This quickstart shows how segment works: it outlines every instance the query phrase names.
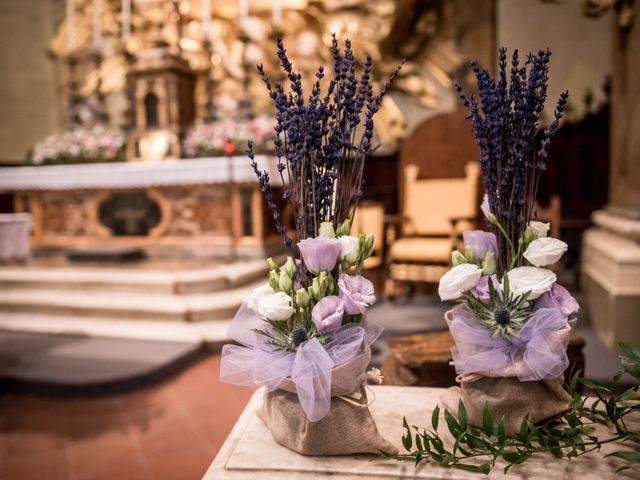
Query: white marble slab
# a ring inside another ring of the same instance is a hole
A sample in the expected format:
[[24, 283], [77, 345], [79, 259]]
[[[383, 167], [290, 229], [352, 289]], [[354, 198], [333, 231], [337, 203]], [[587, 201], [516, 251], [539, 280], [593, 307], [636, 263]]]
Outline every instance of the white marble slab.
[[[61, 190], [110, 188], [114, 189], [139, 188], [154, 186], [215, 184], [220, 183], [256, 183], [257, 179], [250, 165], [250, 160], [245, 156], [173, 160], [133, 163], [124, 162], [33, 166], [0, 168], [0, 192], [43, 190]], [[260, 169], [268, 172], [273, 185], [281, 185], [281, 179], [277, 169], [277, 158], [269, 156], [259, 155], [255, 157]]]
[[[297, 454], [275, 443], [267, 429], [257, 417], [255, 413], [262, 401], [263, 391], [258, 389], [252, 398], [205, 475], [203, 480], [215, 480], [310, 479], [330, 477], [336, 480], [392, 479], [448, 479], [463, 480], [485, 478], [505, 478], [500, 465], [487, 477], [458, 470], [441, 468], [428, 464], [422, 464], [417, 470], [411, 462], [386, 461], [375, 455], [335, 457], [308, 457]], [[371, 407], [372, 414], [382, 435], [397, 446], [401, 453], [402, 417], [406, 416], [409, 423], [424, 426], [430, 425], [431, 412], [438, 402], [443, 389], [415, 387], [398, 387], [382, 386], [372, 388], [377, 398]], [[616, 478], [612, 465], [613, 461], [603, 456], [617, 448], [606, 444], [600, 453], [594, 453], [571, 461], [555, 459], [548, 455], [539, 455], [523, 465], [513, 467], [507, 478], [546, 480], [578, 478], [582, 480]]]

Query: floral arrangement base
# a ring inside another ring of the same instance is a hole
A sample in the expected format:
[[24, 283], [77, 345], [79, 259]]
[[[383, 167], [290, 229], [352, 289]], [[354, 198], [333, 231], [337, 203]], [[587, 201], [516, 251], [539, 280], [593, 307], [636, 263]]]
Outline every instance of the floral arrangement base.
[[509, 436], [514, 436], [519, 432], [523, 419], [526, 415], [534, 424], [563, 414], [569, 409], [571, 397], [563, 386], [564, 380], [563, 376], [551, 380], [529, 381], [521, 381], [514, 377], [490, 377], [478, 375], [470, 375], [467, 380], [461, 379], [460, 386], [451, 387], [444, 392], [441, 397], [441, 402], [444, 407], [453, 412], [457, 411], [460, 399], [465, 406], [470, 424], [479, 428], [483, 428], [483, 415], [484, 405], [488, 404], [493, 419], [504, 418], [505, 433]]
[[288, 379], [282, 382], [278, 389], [266, 393], [263, 404], [258, 411], [258, 415], [268, 428], [276, 442], [300, 454], [316, 456], [333, 455], [344, 455], [360, 453], [378, 453], [382, 451], [396, 452], [396, 448], [381, 436], [368, 407], [369, 402], [364, 384], [366, 377], [365, 371], [371, 358], [371, 350], [367, 347], [363, 352], [345, 363], [334, 368], [331, 373], [331, 404], [327, 415], [315, 422], [308, 419], [300, 403], [295, 384]]
[[347, 397], [337, 396], [332, 398], [329, 413], [318, 422], [311, 422], [304, 413], [295, 393], [280, 389], [266, 393], [264, 401], [258, 412], [259, 418], [265, 423], [276, 442], [300, 454], [312, 456], [347, 455], [362, 453], [377, 454], [381, 451], [397, 453], [397, 449], [389, 442], [382, 437], [368, 408], [368, 399], [366, 389], [361, 386], [358, 400]]
[[[510, 436], [516, 436], [526, 415], [534, 424], [561, 415], [569, 410], [571, 397], [564, 387], [564, 375], [536, 380], [519, 380], [531, 376], [531, 367], [526, 360], [529, 348], [534, 348], [534, 343], [524, 345], [507, 347], [510, 351], [509, 355], [512, 359], [507, 367], [494, 371], [460, 374], [456, 379], [461, 386], [451, 387], [444, 392], [441, 399], [442, 405], [451, 411], [457, 411], [459, 402], [462, 401], [467, 411], [469, 423], [479, 428], [483, 428], [483, 414], [485, 403], [489, 408], [493, 419], [504, 418], [505, 433]], [[576, 317], [570, 317], [563, 329], [547, 331], [540, 330], [540, 341], [544, 348], [549, 348], [549, 353], [540, 348], [534, 352], [538, 361], [546, 354], [559, 350], [566, 351], [572, 329], [576, 322]], [[451, 329], [454, 316], [454, 309], [445, 313], [447, 323]], [[482, 358], [482, 347], [476, 346], [476, 362]], [[537, 366], [546, 365], [544, 361]], [[454, 357], [460, 352], [454, 352]]]

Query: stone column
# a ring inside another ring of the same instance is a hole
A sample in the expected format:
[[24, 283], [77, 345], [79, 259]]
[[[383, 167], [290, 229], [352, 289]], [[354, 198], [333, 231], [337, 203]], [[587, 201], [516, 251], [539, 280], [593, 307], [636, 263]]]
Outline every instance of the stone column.
[[[627, 26], [618, 25], [613, 53], [612, 94], [610, 129], [610, 181], [609, 202], [606, 208], [593, 213], [594, 227], [586, 231], [583, 238], [582, 278], [591, 319], [598, 334], [612, 350], [620, 340], [640, 345], [640, 82], [640, 2], [636, 1], [632, 8], [635, 14], [635, 22]], [[618, 17], [617, 22], [625, 20]]]

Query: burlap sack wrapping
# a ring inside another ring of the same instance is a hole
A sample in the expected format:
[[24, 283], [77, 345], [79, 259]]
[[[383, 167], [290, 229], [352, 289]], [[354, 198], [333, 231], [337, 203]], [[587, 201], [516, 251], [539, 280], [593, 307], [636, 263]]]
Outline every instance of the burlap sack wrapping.
[[[535, 423], [561, 415], [569, 409], [571, 397], [563, 387], [564, 376], [548, 380], [532, 381], [518, 381], [518, 374], [527, 368], [524, 362], [520, 361], [501, 371], [487, 371], [476, 373], [459, 375], [456, 379], [461, 385], [446, 390], [441, 397], [441, 404], [450, 411], [457, 412], [460, 398], [467, 411], [469, 424], [482, 428], [483, 422], [483, 410], [486, 402], [489, 406], [493, 418], [495, 422], [503, 417], [506, 435], [512, 436], [519, 432], [523, 418], [528, 414], [531, 421]], [[572, 328], [577, 318], [571, 318], [566, 327], [553, 334], [567, 348]], [[448, 324], [452, 322], [451, 310], [444, 315]]]
[[[328, 415], [316, 422], [309, 421], [298, 400], [294, 384], [287, 379], [275, 391], [266, 393], [262, 406], [258, 409], [258, 415], [268, 428], [276, 442], [300, 454], [316, 456], [327, 455], [346, 455], [360, 453], [370, 453], [377, 454], [381, 451], [397, 453], [397, 449], [380, 435], [373, 418], [368, 408], [368, 399], [364, 386], [366, 369], [372, 355], [368, 347], [366, 351], [332, 370], [331, 406]], [[355, 385], [351, 391], [334, 385]], [[360, 393], [359, 399], [348, 397], [341, 397]]]

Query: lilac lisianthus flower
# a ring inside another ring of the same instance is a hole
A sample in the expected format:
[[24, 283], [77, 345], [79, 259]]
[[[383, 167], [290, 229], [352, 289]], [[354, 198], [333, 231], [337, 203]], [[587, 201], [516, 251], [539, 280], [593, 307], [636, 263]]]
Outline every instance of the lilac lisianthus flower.
[[303, 258], [304, 263], [309, 271], [316, 273], [323, 271], [330, 271], [334, 268], [342, 250], [341, 242], [336, 238], [330, 238], [322, 237], [308, 238], [303, 240], [298, 243], [299, 250]]
[[484, 259], [487, 253], [492, 252], [497, 257], [497, 243], [495, 235], [492, 233], [479, 230], [470, 230], [463, 233], [463, 241], [465, 249], [470, 248], [479, 259]]
[[501, 285], [495, 274], [490, 276], [482, 276], [477, 284], [470, 291], [471, 294], [480, 300], [487, 303], [490, 299], [489, 288], [489, 280], [490, 278], [496, 291], [501, 292], [502, 290]]
[[364, 314], [369, 307], [376, 301], [374, 286], [369, 280], [361, 276], [352, 276], [345, 274], [341, 274], [338, 280], [339, 294], [345, 305], [345, 312], [350, 315]]
[[335, 296], [327, 296], [323, 298], [316, 304], [312, 310], [312, 319], [319, 333], [329, 333], [334, 332], [340, 328], [344, 314], [344, 304], [340, 297], [333, 295]]
[[555, 283], [550, 290], [539, 297], [535, 303], [534, 309], [537, 310], [543, 308], [550, 308], [559, 310], [564, 316], [571, 317], [577, 314], [580, 308], [578, 303], [570, 294], [567, 289]]

